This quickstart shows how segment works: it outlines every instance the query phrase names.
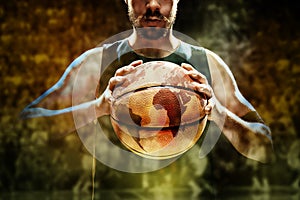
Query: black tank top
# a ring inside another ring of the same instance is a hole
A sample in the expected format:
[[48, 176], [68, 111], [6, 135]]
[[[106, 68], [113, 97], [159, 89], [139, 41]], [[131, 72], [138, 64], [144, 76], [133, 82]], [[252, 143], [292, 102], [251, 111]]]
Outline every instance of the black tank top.
[[181, 41], [180, 45], [176, 49], [173, 53], [165, 57], [161, 58], [150, 58], [139, 55], [130, 47], [127, 39], [124, 39], [111, 44], [104, 44], [103, 49], [101, 73], [102, 75], [100, 80], [99, 89], [99, 95], [103, 92], [107, 86], [109, 79], [114, 75], [116, 70], [122, 67], [127, 65], [136, 60], [143, 60], [143, 62], [158, 61], [168, 61], [180, 65], [184, 63], [190, 64], [201, 73], [207, 77], [209, 84], [211, 84], [211, 76], [208, 65], [206, 53], [204, 48], [192, 45], [186, 43]]

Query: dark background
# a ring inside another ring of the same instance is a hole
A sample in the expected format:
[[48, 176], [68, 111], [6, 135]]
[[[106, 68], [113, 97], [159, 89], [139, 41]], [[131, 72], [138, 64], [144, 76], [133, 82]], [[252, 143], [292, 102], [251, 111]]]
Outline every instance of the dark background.
[[[214, 150], [207, 158], [201, 160], [197, 159], [197, 151], [191, 152], [163, 170], [146, 174], [130, 174], [119, 172], [97, 163], [95, 182], [96, 191], [153, 188], [182, 188], [204, 193], [216, 194], [234, 188], [268, 192], [273, 191], [288, 192], [299, 191], [300, 165], [300, 89], [300, 29], [298, 3], [289, 1], [253, 0], [249, 1], [235, 0], [200, 0], [180, 0], [178, 8], [178, 14], [174, 29], [188, 35], [205, 47], [219, 54], [231, 68], [243, 94], [255, 107], [272, 130], [276, 161], [265, 165], [243, 158], [224, 140]], [[126, 15], [126, 6], [123, 0], [51, 0], [34, 0], [22, 1], [1, 1], [0, 8], [1, 35], [0, 42], [0, 105], [0, 191], [6, 192], [21, 191], [52, 191], [71, 190], [75, 192], [91, 192], [91, 158], [82, 145], [76, 134], [63, 135], [59, 134], [59, 127], [53, 126], [51, 120], [39, 119], [24, 121], [17, 116], [24, 107], [56, 82], [71, 61], [85, 51], [94, 47], [111, 36], [131, 28]]]

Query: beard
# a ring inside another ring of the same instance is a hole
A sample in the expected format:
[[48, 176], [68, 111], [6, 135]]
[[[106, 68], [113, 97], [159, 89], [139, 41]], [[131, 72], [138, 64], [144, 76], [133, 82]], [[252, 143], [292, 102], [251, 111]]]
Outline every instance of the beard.
[[[162, 15], [159, 11], [155, 11], [153, 12], [149, 9], [147, 10], [145, 14], [137, 16], [134, 13], [133, 9], [131, 5], [128, 5], [128, 13], [129, 19], [131, 23], [136, 29], [138, 34], [144, 38], [152, 40], [155, 40], [160, 38], [166, 36], [169, 31], [173, 25], [175, 21], [177, 10], [177, 4], [174, 4], [169, 17]], [[152, 17], [154, 17], [164, 22], [165, 23], [165, 27], [144, 27], [140, 24], [143, 19], [144, 21]]]
[[157, 27], [145, 27], [141, 28], [136, 28], [136, 30], [137, 34], [143, 38], [150, 40], [156, 40], [164, 37], [168, 35], [170, 29], [163, 28]]

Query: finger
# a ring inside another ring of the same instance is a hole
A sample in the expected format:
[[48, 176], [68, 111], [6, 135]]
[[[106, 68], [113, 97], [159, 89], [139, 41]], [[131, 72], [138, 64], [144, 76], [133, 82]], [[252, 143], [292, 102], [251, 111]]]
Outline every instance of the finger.
[[104, 95], [104, 97], [109, 103], [113, 102], [113, 98], [114, 99], [112, 95], [112, 90], [107, 90]]
[[187, 74], [194, 80], [200, 83], [207, 84], [208, 84], [208, 82], [206, 76], [199, 72], [195, 70], [193, 71], [189, 71]]
[[200, 83], [208, 84], [208, 82], [206, 76], [201, 73], [194, 68], [193, 69], [192, 65], [186, 63], [182, 63], [181, 66], [182, 67], [189, 72], [186, 73], [194, 80], [199, 82]]
[[191, 85], [193, 90], [199, 92], [203, 94], [209, 99], [212, 97], [212, 89], [209, 85], [205, 84], [201, 84], [196, 82], [193, 82]]
[[181, 66], [183, 68], [188, 71], [196, 70], [191, 66], [191, 65], [186, 63], [182, 63]]
[[134, 66], [127, 65], [129, 66], [125, 66], [120, 68], [115, 72], [115, 76], [123, 76], [127, 74], [133, 70], [134, 68]]
[[204, 111], [206, 112], [204, 113], [208, 115], [211, 114], [212, 111], [215, 106], [215, 101], [214, 103], [213, 99], [209, 99], [208, 102], [208, 103], [205, 107]]
[[108, 89], [112, 91], [113, 91], [116, 85], [124, 81], [125, 79], [125, 77], [120, 76], [116, 76], [114, 77], [113, 77], [109, 80]]
[[143, 60], [138, 60], [134, 61], [128, 65], [135, 67], [139, 65], [143, 64]]
[[129, 73], [135, 69], [135, 67], [143, 63], [143, 61], [141, 60], [136, 60], [138, 61], [133, 61], [133, 62], [126, 66], [124, 66], [120, 68], [115, 72], [115, 76], [123, 76]]

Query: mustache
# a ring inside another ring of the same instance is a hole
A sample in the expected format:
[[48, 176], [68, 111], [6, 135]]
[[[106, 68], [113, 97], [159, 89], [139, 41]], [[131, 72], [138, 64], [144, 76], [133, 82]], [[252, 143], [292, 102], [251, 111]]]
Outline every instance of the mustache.
[[157, 10], [156, 9], [153, 13], [152, 10], [148, 9], [147, 8], [146, 12], [143, 17], [145, 19], [156, 18], [162, 20], [164, 19], [164, 16]]
[[162, 20], [169, 23], [171, 22], [170, 19], [163, 15], [157, 10], [156, 9], [153, 13], [152, 10], [148, 9], [144, 15], [141, 15], [137, 17], [135, 21], [137, 22], [141, 20], [141, 19], [145, 20], [149, 20], [154, 19]]

